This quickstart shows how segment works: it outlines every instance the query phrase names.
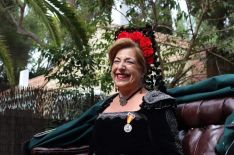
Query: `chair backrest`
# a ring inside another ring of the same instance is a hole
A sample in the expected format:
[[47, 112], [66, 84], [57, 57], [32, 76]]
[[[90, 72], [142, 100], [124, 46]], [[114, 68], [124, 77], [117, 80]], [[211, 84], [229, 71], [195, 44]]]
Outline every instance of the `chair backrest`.
[[184, 152], [185, 155], [219, 155], [215, 151], [215, 147], [220, 137], [223, 133], [225, 120], [234, 110], [234, 97], [228, 97], [224, 98], [208, 100], [205, 100], [192, 102], [178, 105], [177, 110], [177, 115], [179, 126], [180, 133], [179, 136], [181, 138]]

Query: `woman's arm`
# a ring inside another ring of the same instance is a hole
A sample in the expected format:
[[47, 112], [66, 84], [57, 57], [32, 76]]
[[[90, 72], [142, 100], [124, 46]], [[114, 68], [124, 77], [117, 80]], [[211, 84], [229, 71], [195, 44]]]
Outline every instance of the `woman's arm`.
[[164, 155], [182, 155], [183, 153], [182, 146], [179, 140], [177, 124], [177, 122], [175, 114], [176, 103], [174, 98], [166, 94], [159, 91], [154, 91], [147, 93], [143, 98], [142, 109], [144, 110], [144, 114], [145, 114], [148, 122], [151, 139], [154, 148], [158, 149], [159, 152]]
[[152, 142], [155, 147], [155, 148], [159, 148], [161, 154], [166, 155], [182, 155], [183, 153], [182, 146], [178, 136], [177, 122], [173, 108], [167, 108], [158, 110], [160, 109], [155, 110], [153, 109], [148, 112], [148, 114], [146, 114], [148, 118], [149, 127], [151, 131], [152, 138]]

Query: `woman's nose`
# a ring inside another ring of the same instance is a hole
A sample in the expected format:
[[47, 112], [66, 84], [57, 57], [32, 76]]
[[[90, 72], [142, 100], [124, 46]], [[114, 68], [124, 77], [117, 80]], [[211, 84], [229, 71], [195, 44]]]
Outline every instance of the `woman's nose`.
[[118, 68], [121, 69], [126, 69], [126, 66], [124, 62], [123, 62], [119, 63], [119, 64]]

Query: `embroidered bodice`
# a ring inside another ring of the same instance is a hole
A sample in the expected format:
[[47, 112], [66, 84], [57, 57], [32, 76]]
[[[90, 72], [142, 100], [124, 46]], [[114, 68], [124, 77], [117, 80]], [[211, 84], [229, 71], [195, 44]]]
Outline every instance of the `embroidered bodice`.
[[[100, 155], [146, 155], [178, 155], [182, 154], [181, 147], [180, 143], [178, 141], [177, 132], [177, 126], [173, 110], [175, 103], [173, 98], [163, 93], [157, 91], [153, 91], [146, 94], [143, 98], [140, 110], [131, 112], [100, 113], [97, 118], [94, 126], [93, 137], [91, 147], [91, 154]], [[129, 122], [127, 122], [129, 114], [133, 115], [135, 117]], [[129, 124], [131, 128], [130, 131], [125, 129], [126, 124]]]

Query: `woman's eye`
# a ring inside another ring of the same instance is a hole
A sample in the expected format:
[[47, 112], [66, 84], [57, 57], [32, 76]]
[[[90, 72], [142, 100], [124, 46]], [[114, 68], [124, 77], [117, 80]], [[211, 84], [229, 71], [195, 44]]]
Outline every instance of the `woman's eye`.
[[114, 60], [113, 63], [119, 63], [121, 61], [117, 60]]
[[129, 64], [135, 64], [135, 62], [133, 61], [127, 60], [129, 61], [125, 61]]

